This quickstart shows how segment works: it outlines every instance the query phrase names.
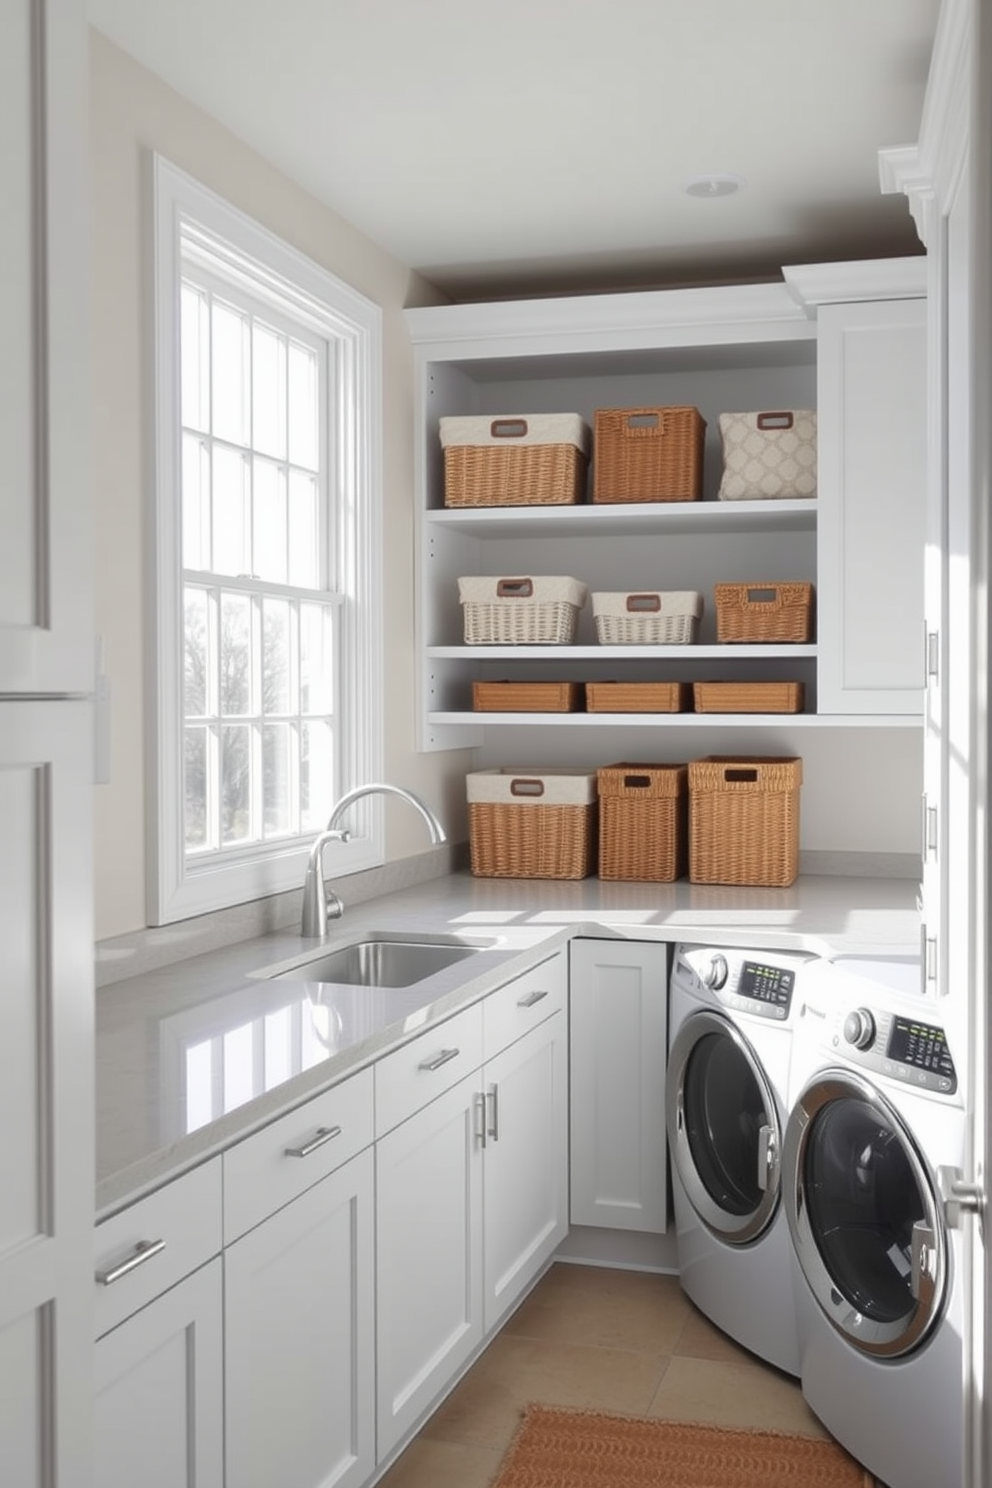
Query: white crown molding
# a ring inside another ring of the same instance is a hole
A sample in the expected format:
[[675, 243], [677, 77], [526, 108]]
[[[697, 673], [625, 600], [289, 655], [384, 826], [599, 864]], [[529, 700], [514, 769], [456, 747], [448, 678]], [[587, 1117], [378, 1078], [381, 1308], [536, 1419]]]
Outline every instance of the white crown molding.
[[932, 243], [937, 210], [936, 199], [932, 184], [922, 166], [919, 146], [907, 146], [878, 151], [879, 177], [882, 194], [905, 194], [921, 241], [926, 247]]
[[908, 257], [783, 267], [785, 283], [797, 303], [812, 317], [819, 305], [825, 304], [925, 297], [927, 292], [927, 263], [925, 255]]

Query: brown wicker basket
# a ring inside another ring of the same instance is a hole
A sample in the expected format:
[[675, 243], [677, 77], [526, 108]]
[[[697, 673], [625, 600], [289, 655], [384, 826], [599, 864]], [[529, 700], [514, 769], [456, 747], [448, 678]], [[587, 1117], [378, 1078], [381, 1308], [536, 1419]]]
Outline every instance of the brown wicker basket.
[[467, 778], [468, 809], [471, 871], [476, 876], [507, 878], [581, 879], [593, 872], [596, 866], [598, 810], [595, 773], [576, 774], [563, 771], [530, 771], [493, 770], [471, 773]]
[[689, 762], [689, 877], [693, 883], [784, 887], [792, 884], [798, 875], [801, 759], [793, 757], [712, 757]]
[[445, 507], [475, 507], [576, 504], [584, 500], [589, 460], [590, 430], [577, 414], [556, 415], [441, 418], [440, 429], [443, 448], [445, 484]]
[[804, 683], [792, 681], [701, 681], [692, 684], [694, 711], [701, 713], [798, 713], [804, 709]]
[[585, 683], [586, 710], [593, 712], [622, 713], [627, 712], [674, 713], [688, 710], [690, 698], [690, 687], [688, 683], [670, 682], [640, 682], [607, 681]]
[[600, 879], [669, 882], [685, 875], [687, 864], [687, 824], [688, 804], [686, 764], [649, 765], [622, 763], [598, 770], [600, 825], [598, 872]]
[[576, 682], [535, 681], [527, 682], [502, 681], [474, 681], [472, 685], [473, 707], [475, 711], [506, 712], [568, 712], [581, 710], [584, 699], [583, 685]]
[[714, 586], [718, 643], [750, 642], [755, 643], [806, 643], [813, 638], [813, 584], [805, 582], [747, 584], [735, 583], [719, 583]]
[[596, 410], [594, 421], [593, 470], [593, 503], [610, 503], [700, 500], [702, 493], [703, 454], [706, 424], [697, 408], [689, 406], [658, 407]]

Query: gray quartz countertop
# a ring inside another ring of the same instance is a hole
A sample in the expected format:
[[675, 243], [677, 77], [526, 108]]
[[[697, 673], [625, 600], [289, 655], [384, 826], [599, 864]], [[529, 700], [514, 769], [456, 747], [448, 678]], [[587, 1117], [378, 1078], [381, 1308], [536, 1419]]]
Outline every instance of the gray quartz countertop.
[[407, 989], [342, 988], [330, 995], [301, 974], [282, 980], [259, 974], [318, 948], [290, 931], [266, 935], [115, 983], [97, 992], [97, 1211], [104, 1215], [210, 1155], [524, 971], [578, 935], [614, 935], [636, 940], [695, 941], [760, 949], [801, 949], [824, 955], [915, 955], [920, 939], [915, 883], [911, 880], [830, 876], [802, 877], [787, 890], [673, 884], [492, 880], [457, 872], [349, 909], [333, 926], [328, 946], [377, 932], [459, 935], [483, 943], [478, 953]]

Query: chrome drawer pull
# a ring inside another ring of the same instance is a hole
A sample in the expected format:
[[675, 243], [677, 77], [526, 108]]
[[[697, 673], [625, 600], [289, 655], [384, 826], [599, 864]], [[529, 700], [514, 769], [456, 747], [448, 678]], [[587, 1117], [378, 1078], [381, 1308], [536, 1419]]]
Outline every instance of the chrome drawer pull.
[[166, 1244], [164, 1238], [153, 1241], [138, 1241], [130, 1255], [118, 1264], [107, 1269], [95, 1271], [95, 1280], [103, 1286], [108, 1286], [121, 1279], [145, 1262], [164, 1251]]
[[284, 1148], [284, 1155], [296, 1158], [305, 1158], [332, 1139], [340, 1135], [342, 1130], [340, 1126], [318, 1128], [314, 1136], [308, 1141], [298, 1146]]
[[518, 999], [517, 1006], [523, 1008], [529, 1008], [545, 998], [549, 995], [547, 990], [537, 990], [529, 993]]
[[450, 1049], [443, 1049], [435, 1056], [420, 1063], [418, 1067], [420, 1071], [427, 1072], [435, 1071], [445, 1064], [458, 1057], [461, 1049], [455, 1048]]

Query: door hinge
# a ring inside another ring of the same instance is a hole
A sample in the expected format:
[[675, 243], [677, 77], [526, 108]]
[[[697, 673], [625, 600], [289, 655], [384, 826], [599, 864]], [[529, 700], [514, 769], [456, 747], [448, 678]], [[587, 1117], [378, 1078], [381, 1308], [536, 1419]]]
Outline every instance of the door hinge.
[[928, 936], [926, 923], [922, 923], [920, 929], [920, 952], [922, 989], [925, 993], [929, 986], [937, 981], [937, 970], [938, 960], [936, 936]]
[[938, 1170], [938, 1185], [943, 1204], [945, 1221], [949, 1228], [961, 1228], [964, 1215], [968, 1213], [976, 1215], [983, 1223], [986, 1203], [984, 1187], [980, 1182], [966, 1181], [960, 1169], [952, 1166], [940, 1166]]
[[938, 824], [937, 807], [929, 804], [927, 796], [924, 792], [922, 799], [922, 855], [925, 861], [931, 857], [936, 858], [938, 841]]
[[925, 639], [924, 658], [924, 671], [925, 683], [938, 680], [939, 672], [939, 631], [930, 631], [924, 626]]

